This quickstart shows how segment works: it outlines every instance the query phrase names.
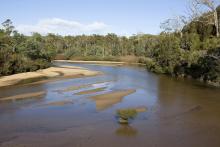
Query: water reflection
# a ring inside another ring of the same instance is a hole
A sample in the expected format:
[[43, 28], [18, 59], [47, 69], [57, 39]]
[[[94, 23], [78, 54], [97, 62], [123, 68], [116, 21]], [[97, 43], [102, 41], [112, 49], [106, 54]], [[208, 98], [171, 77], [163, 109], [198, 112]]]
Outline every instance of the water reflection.
[[[168, 117], [173, 116], [184, 113], [185, 112], [190, 112], [186, 114], [192, 114], [192, 116], [194, 116], [192, 112], [198, 112], [198, 110], [202, 111], [202, 113], [201, 117], [205, 118], [205, 110], [209, 110], [209, 113], [212, 112], [212, 115], [216, 114], [216, 112], [219, 112], [219, 104], [220, 100], [219, 97], [220, 93], [219, 89], [215, 89], [205, 86], [197, 86], [198, 82], [186, 80], [182, 81], [168, 78], [164, 76], [161, 76], [158, 85], [158, 103], [160, 111], [160, 117]], [[207, 117], [210, 117], [210, 113], [209, 115], [207, 112]], [[215, 116], [218, 118], [220, 117]]]
[[129, 137], [133, 137], [137, 135], [138, 134], [138, 130], [129, 125], [120, 125], [120, 126], [115, 132], [118, 136]]

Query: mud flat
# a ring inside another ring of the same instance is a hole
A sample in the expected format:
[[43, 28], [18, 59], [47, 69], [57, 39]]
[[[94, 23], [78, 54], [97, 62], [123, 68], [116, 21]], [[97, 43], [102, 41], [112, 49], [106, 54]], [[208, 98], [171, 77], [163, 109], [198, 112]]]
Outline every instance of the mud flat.
[[101, 72], [93, 71], [89, 70], [85, 68], [70, 66], [61, 66], [59, 67], [52, 67], [34, 72], [30, 72], [15, 74], [10, 76], [6, 76], [0, 77], [0, 87], [4, 87], [12, 85], [24, 84], [31, 83], [44, 80], [45, 81], [47, 81], [51, 79], [62, 78], [77, 78], [87, 76], [95, 76], [101, 74]]

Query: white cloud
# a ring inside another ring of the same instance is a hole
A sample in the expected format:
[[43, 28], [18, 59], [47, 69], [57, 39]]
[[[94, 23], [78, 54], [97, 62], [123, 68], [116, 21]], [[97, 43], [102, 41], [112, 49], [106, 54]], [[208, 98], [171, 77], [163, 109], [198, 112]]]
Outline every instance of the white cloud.
[[26, 34], [24, 35], [29, 35], [34, 32], [37, 32], [43, 35], [45, 35], [49, 33], [52, 33], [62, 35], [69, 35], [94, 34], [106, 34], [109, 32], [111, 32], [111, 27], [108, 25], [102, 22], [94, 22], [89, 24], [85, 24], [75, 21], [66, 20], [58, 18], [53, 18], [51, 19], [46, 19], [40, 20], [37, 24], [33, 25], [25, 25], [23, 24], [16, 26], [16, 30], [17, 30], [21, 33]]

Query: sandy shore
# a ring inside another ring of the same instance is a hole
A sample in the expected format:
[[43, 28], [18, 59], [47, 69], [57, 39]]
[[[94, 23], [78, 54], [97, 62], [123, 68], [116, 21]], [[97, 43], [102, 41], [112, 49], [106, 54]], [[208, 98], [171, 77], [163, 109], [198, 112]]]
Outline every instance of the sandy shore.
[[44, 79], [44, 80], [47, 79], [61, 77], [70, 77], [72, 78], [77, 77], [75, 78], [86, 76], [93, 76], [101, 74], [101, 72], [93, 71], [89, 70], [85, 68], [70, 66], [62, 66], [58, 67], [51, 67], [46, 69], [35, 71], [37, 72], [31, 72], [16, 74], [10, 76], [6, 76], [0, 77], [0, 87], [2, 87], [24, 83], [22, 82], [25, 81], [30, 83], [34, 81], [36, 82], [37, 81]]

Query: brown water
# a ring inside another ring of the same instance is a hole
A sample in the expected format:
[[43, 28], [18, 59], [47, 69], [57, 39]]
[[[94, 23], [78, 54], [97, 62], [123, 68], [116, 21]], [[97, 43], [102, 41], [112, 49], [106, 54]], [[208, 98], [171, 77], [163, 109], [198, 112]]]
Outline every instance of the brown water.
[[[220, 90], [216, 88], [206, 86], [194, 81], [186, 80], [178, 80], [164, 76], [160, 76], [150, 73], [143, 67], [118, 67], [77, 64], [77, 65], [104, 72], [106, 74], [101, 76], [73, 79], [66, 79], [42, 84], [19, 86], [14, 86], [0, 89], [0, 98], [22, 94], [43, 91], [48, 93], [40, 98], [26, 99], [15, 101], [0, 102], [0, 146], [27, 146], [54, 147], [58, 146], [73, 147], [169, 147], [220, 147]], [[132, 121], [130, 125], [118, 125], [115, 115], [117, 108], [146, 107], [148, 111], [141, 113]], [[123, 98], [105, 101], [105, 105], [102, 105], [102, 109], [98, 109], [97, 101], [91, 98], [93, 96], [127, 89], [132, 89], [136, 91]], [[76, 93], [92, 90], [93, 92], [80, 95]], [[103, 88], [98, 92], [91, 89]]]

